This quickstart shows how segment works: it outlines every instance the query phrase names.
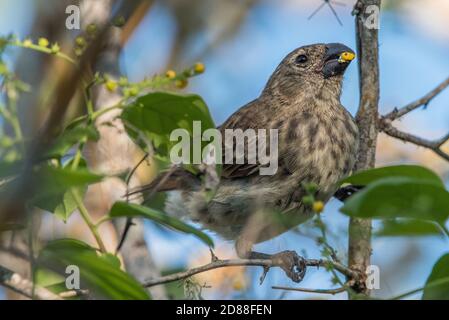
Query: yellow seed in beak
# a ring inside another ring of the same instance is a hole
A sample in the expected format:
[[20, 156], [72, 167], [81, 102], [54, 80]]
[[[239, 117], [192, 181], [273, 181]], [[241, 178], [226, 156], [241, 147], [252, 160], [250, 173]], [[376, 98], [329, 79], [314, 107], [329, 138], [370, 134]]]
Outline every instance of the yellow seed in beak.
[[338, 60], [338, 62], [343, 63], [343, 62], [347, 62], [351, 61], [355, 59], [355, 54], [351, 52], [343, 52], [340, 56]]

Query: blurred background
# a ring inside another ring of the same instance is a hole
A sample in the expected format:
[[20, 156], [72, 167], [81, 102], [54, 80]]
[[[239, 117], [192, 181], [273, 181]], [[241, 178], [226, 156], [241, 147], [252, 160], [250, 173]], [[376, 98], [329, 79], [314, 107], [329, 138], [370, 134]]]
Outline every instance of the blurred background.
[[[204, 74], [191, 80], [189, 85], [184, 91], [197, 93], [205, 99], [217, 124], [221, 123], [242, 105], [257, 97], [271, 73], [284, 56], [296, 47], [317, 42], [341, 42], [355, 49], [354, 19], [351, 13], [355, 0], [339, 0], [333, 4], [341, 24], [327, 5], [310, 18], [311, 14], [322, 4], [323, 0], [156, 0], [145, 2], [134, 15], [135, 26], [124, 30], [121, 40], [122, 50], [118, 56], [120, 72], [134, 82], [169, 69], [180, 70], [200, 60], [207, 66]], [[449, 0], [391, 0], [383, 1], [380, 28], [381, 114], [400, 107], [425, 94], [449, 76]], [[372, 263], [379, 266], [381, 272], [380, 289], [373, 292], [375, 297], [386, 298], [423, 286], [436, 259], [449, 250], [449, 243], [444, 238], [436, 237], [374, 237]], [[281, 271], [271, 269], [263, 285], [259, 286], [260, 268], [225, 268], [198, 275], [197, 282], [206, 285], [202, 292], [203, 298], [298, 299], [346, 299], [346, 294], [327, 296], [271, 289], [272, 285], [293, 286]], [[20, 38], [45, 36], [51, 41], [70, 42], [77, 33], [64, 28], [66, 6], [77, 1], [27, 0], [0, 0], [0, 35], [15, 34]], [[155, 266], [162, 273], [183, 269], [209, 262], [210, 256], [207, 248], [194, 237], [163, 229], [145, 221], [144, 236]], [[427, 108], [415, 111], [402, 120], [398, 127], [431, 139], [444, 135], [449, 127], [449, 90], [436, 97]], [[433, 169], [448, 181], [449, 165], [431, 152], [379, 135], [377, 164], [419, 163]], [[17, 72], [22, 80], [35, 86], [43, 85], [49, 74], [63, 68], [60, 63], [54, 63], [43, 55], [17, 48], [8, 52], [6, 59], [17, 66]], [[318, 232], [310, 224], [306, 224], [275, 239], [258, 245], [256, 251], [275, 252], [290, 249], [311, 258], [320, 257], [320, 249], [316, 242]], [[344, 261], [347, 248], [347, 218], [337, 211], [341, 204], [333, 199], [326, 207], [322, 217], [329, 231], [329, 240]], [[353, 115], [358, 106], [358, 68], [354, 63], [346, 73], [342, 101]], [[49, 238], [80, 232], [75, 221], [64, 224], [50, 219], [41, 225], [41, 231]], [[329, 288], [333, 287], [330, 274], [323, 270], [310, 269], [301, 286], [307, 288]], [[213, 235], [217, 248], [216, 255], [221, 258], [235, 257], [233, 245]], [[34, 97], [32, 93], [25, 97], [19, 109], [25, 122]], [[182, 296], [182, 286], [174, 284], [167, 288], [169, 295]], [[6, 293], [0, 289], [0, 298], [7, 298]]]

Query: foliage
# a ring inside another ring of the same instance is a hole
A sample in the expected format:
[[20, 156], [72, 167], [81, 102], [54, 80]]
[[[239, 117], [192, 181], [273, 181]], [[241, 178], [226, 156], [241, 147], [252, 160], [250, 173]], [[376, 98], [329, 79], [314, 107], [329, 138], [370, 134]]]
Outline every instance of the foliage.
[[[353, 217], [383, 219], [383, 226], [377, 234], [379, 236], [419, 236], [444, 235], [449, 238], [449, 232], [447, 228], [449, 213], [449, 193], [442, 181], [435, 173], [428, 169], [419, 166], [407, 165], [400, 165], [373, 169], [357, 173], [341, 182], [346, 183], [352, 183], [358, 185], [364, 185], [363, 189], [348, 199], [340, 210], [345, 214]], [[446, 253], [436, 262], [424, 288], [423, 299], [449, 299], [449, 258]]]
[[[174, 93], [168, 91], [187, 86], [189, 78], [204, 72], [204, 64], [197, 63], [178, 74], [172, 70], [163, 75], [156, 75], [137, 83], [131, 83], [125, 76], [116, 80], [106, 74], [96, 74], [85, 83], [87, 111], [84, 115], [65, 121], [64, 129], [57, 133], [50, 144], [31, 162], [27, 158], [28, 147], [17, 112], [16, 102], [20, 95], [28, 91], [29, 87], [14, 75], [0, 55], [0, 75], [6, 95], [6, 104], [0, 106], [2, 120], [0, 144], [0, 199], [6, 200], [24, 181], [31, 186], [30, 196], [25, 199], [28, 212], [37, 208], [45, 212], [51, 212], [65, 223], [76, 210], [86, 222], [98, 244], [98, 249], [76, 239], [62, 239], [48, 243], [40, 250], [34, 272], [36, 284], [41, 285], [56, 293], [63, 291], [64, 286], [65, 268], [71, 264], [80, 268], [82, 289], [87, 289], [92, 297], [114, 299], [149, 299], [148, 295], [142, 286], [130, 275], [122, 270], [120, 261], [115, 253], [107, 252], [97, 228], [105, 221], [125, 217], [141, 217], [175, 230], [195, 235], [208, 246], [213, 247], [213, 242], [208, 235], [192, 226], [157, 209], [119, 201], [112, 207], [110, 214], [95, 223], [82, 200], [88, 186], [101, 181], [104, 177], [90, 171], [82, 156], [82, 149], [87, 142], [99, 140], [99, 134], [94, 121], [100, 116], [115, 109], [122, 109], [122, 117], [130, 137], [141, 143], [137, 137], [143, 136], [156, 152], [155, 156], [167, 162], [170, 145], [169, 133], [177, 127], [185, 128], [192, 135], [192, 128], [188, 126], [195, 120], [201, 121], [204, 130], [215, 127], [206, 104], [199, 96]], [[0, 54], [9, 47], [16, 46], [56, 56], [72, 64], [78, 64], [77, 59], [85, 48], [88, 40], [81, 37], [75, 39], [75, 58], [63, 53], [57, 43], [50, 44], [46, 38], [40, 38], [35, 44], [31, 39], [19, 40], [11, 36], [0, 39]], [[103, 86], [106, 90], [119, 92], [124, 98], [116, 105], [96, 111], [88, 90], [96, 86]], [[0, 221], [2, 231], [25, 226], [18, 223]], [[146, 148], [149, 144], [139, 144]], [[116, 177], [123, 178], [123, 174]]]

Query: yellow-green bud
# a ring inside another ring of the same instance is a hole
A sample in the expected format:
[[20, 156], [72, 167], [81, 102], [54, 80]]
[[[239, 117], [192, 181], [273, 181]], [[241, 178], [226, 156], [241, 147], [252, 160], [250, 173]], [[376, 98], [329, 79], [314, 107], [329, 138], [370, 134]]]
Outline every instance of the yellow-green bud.
[[118, 81], [119, 86], [123, 86], [121, 87], [128, 85], [129, 83], [128, 79], [125, 77], [120, 77], [119, 82]]
[[106, 81], [105, 86], [108, 91], [112, 92], [116, 91], [116, 90], [118, 86], [117, 82], [111, 80], [107, 80], [109, 81]]
[[41, 47], [48, 47], [49, 43], [48, 39], [47, 39], [43, 37], [41, 37], [40, 39], [39, 37], [38, 44]]
[[97, 29], [97, 25], [93, 23], [89, 24], [86, 28], [86, 32], [90, 35], [94, 35], [96, 33]]
[[80, 36], [77, 36], [75, 39], [75, 41], [76, 45], [80, 47], [84, 47], [86, 45], [86, 41], [84, 37]]
[[321, 201], [315, 201], [312, 206], [313, 211], [316, 213], [321, 213], [323, 211], [324, 207], [324, 203]]
[[31, 39], [25, 39], [23, 42], [23, 46], [29, 48], [27, 47], [31, 47], [33, 44], [33, 43]]
[[194, 69], [195, 73], [203, 73], [205, 70], [205, 65], [203, 63], [199, 62], [198, 62], [194, 65]]
[[52, 54], [56, 54], [60, 52], [60, 45], [59, 47], [58, 43], [54, 43], [51, 47], [51, 52]]
[[166, 77], [169, 79], [174, 79], [176, 76], [176, 72], [172, 70], [168, 70], [166, 73]]
[[180, 79], [175, 81], [175, 86], [180, 89], [182, 89], [186, 87], [187, 87], [188, 83], [188, 80], [186, 79]]

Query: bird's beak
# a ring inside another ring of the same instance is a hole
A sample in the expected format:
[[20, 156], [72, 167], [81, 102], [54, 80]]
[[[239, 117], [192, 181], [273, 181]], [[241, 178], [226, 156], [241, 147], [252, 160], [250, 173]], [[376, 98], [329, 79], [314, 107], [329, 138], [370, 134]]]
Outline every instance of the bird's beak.
[[328, 78], [334, 76], [343, 74], [350, 62], [355, 59], [355, 54], [353, 50], [343, 44], [337, 43], [326, 44], [326, 50], [324, 58], [324, 62], [322, 71], [323, 77]]

